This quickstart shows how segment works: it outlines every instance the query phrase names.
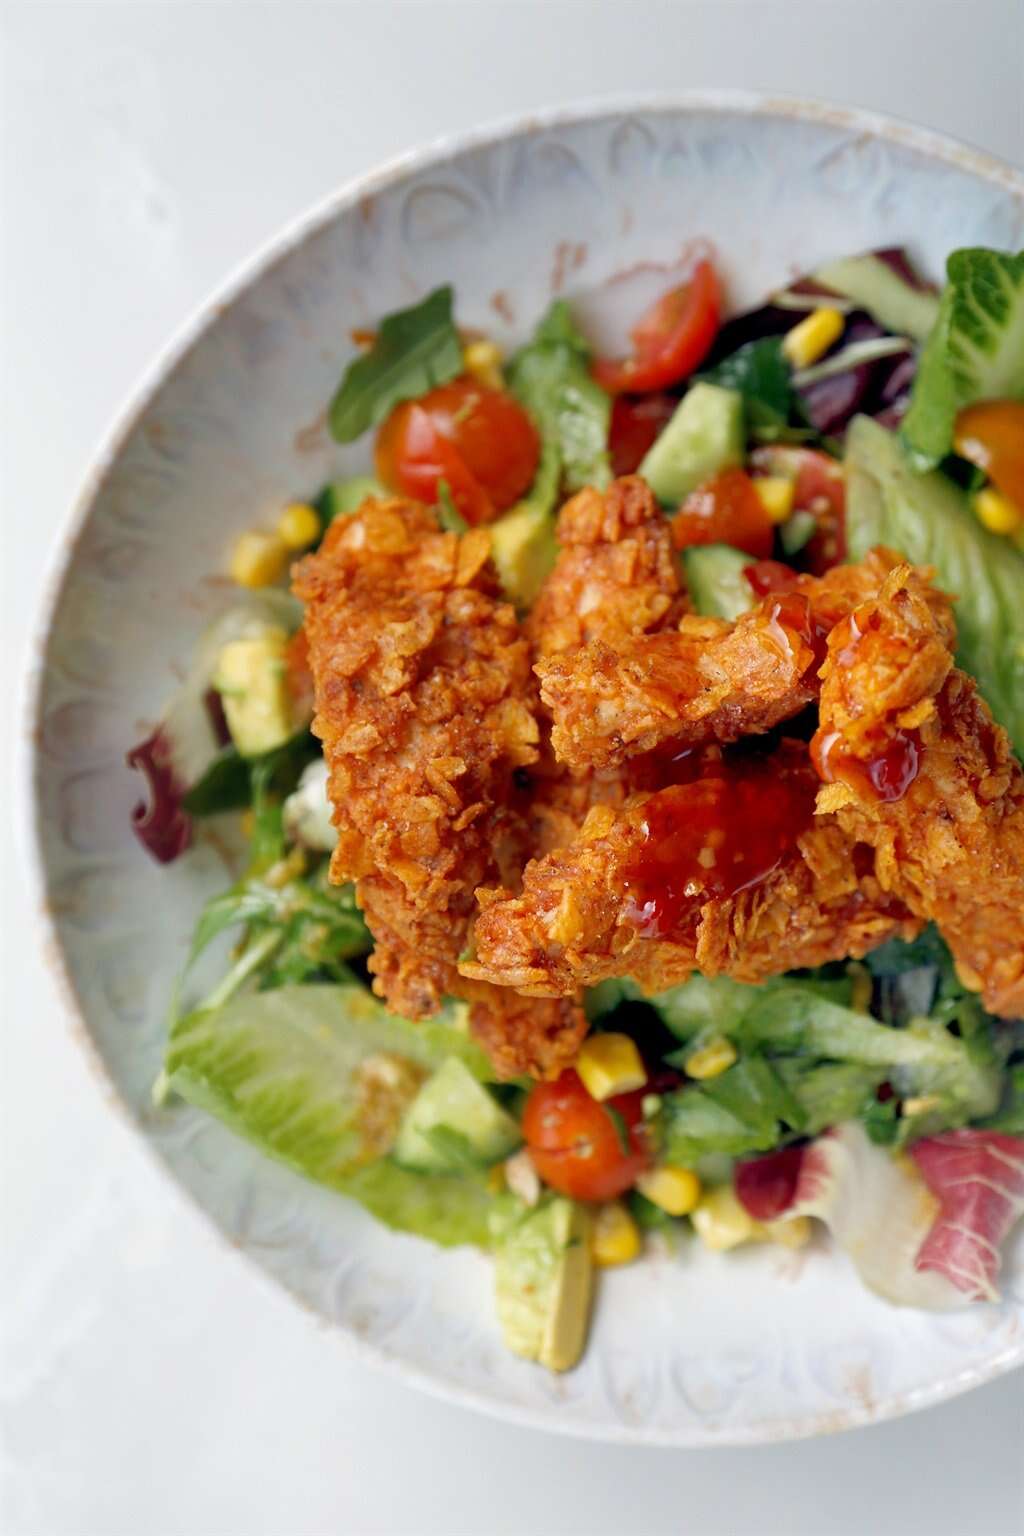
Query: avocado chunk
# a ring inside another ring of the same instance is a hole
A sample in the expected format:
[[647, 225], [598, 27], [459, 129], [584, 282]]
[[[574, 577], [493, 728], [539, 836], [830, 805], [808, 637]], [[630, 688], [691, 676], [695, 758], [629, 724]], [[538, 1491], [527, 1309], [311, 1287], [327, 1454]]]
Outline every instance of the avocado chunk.
[[496, 1306], [505, 1341], [510, 1351], [559, 1372], [573, 1368], [582, 1354], [588, 1326], [592, 1284], [592, 1264], [590, 1254], [590, 1218], [586, 1209], [565, 1197], [552, 1198], [520, 1218], [506, 1232], [495, 1251]]
[[558, 549], [553, 515], [547, 507], [526, 501], [504, 515], [491, 526], [491, 554], [504, 593], [517, 607], [526, 608], [532, 603], [540, 587], [554, 564]]
[[698, 614], [734, 620], [754, 603], [754, 593], [743, 571], [752, 563], [750, 556], [725, 544], [711, 544], [684, 549], [683, 556], [688, 589]]
[[899, 438], [868, 417], [856, 417], [847, 431], [845, 461], [847, 480], [846, 531], [850, 559], [859, 560], [876, 544], [886, 545], [916, 564], [935, 566], [938, 586], [956, 595], [957, 661], [976, 681], [993, 714], [1008, 732], [1019, 754], [1024, 750], [1024, 554], [1008, 538], [987, 531], [974, 515], [965, 493], [941, 472], [915, 473]]
[[269, 625], [253, 634], [228, 642], [220, 651], [213, 683], [221, 697], [226, 721], [233, 743], [243, 757], [262, 755], [284, 744], [298, 727], [286, 681], [286, 654], [289, 637], [285, 629]]
[[406, 1168], [435, 1173], [451, 1173], [496, 1162], [510, 1154], [522, 1141], [519, 1126], [457, 1056], [449, 1057], [423, 1085], [404, 1116], [392, 1153], [395, 1160]]
[[737, 391], [701, 381], [692, 385], [640, 465], [639, 474], [646, 479], [657, 498], [666, 505], [677, 505], [699, 484], [725, 468], [742, 464], [744, 447], [744, 416], [742, 395]]

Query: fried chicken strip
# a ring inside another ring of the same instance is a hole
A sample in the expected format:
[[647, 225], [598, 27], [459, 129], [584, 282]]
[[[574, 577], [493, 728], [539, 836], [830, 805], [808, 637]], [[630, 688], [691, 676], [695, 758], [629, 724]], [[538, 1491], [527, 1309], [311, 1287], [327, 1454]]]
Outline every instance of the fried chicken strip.
[[514, 770], [536, 760], [538, 731], [533, 712], [528, 646], [510, 606], [500, 601], [488, 559], [489, 537], [483, 529], [460, 538], [440, 530], [431, 512], [414, 502], [369, 500], [354, 516], [334, 521], [319, 550], [296, 566], [293, 588], [303, 601], [315, 695], [314, 731], [322, 738], [329, 771], [328, 789], [339, 837], [330, 872], [337, 882], [354, 879], [372, 931], [384, 941], [374, 963], [377, 990], [398, 1010], [416, 1018], [437, 1009], [442, 975], [463, 947], [474, 907], [475, 886], [495, 875], [500, 842], [513, 832], [509, 802]]
[[540, 591], [527, 619], [527, 631], [537, 656], [545, 658], [579, 647], [592, 639], [651, 632], [670, 622], [682, 612], [683, 600], [668, 522], [645, 481], [635, 475], [616, 480], [604, 491], [586, 487], [563, 506], [558, 519], [559, 556]]
[[559, 759], [574, 768], [606, 769], [669, 741], [680, 747], [710, 740], [729, 742], [764, 732], [795, 715], [816, 697], [826, 635], [853, 607], [876, 593], [900, 557], [877, 548], [860, 565], [837, 567], [822, 577], [800, 576], [789, 590], [769, 594], [734, 623], [687, 614], [674, 630], [597, 639], [574, 652], [541, 658], [534, 667], [541, 680], [541, 697], [553, 717], [552, 746]]
[[[651, 993], [685, 980], [694, 969], [753, 982], [789, 969], [863, 954], [888, 938], [916, 934], [921, 924], [874, 877], [870, 852], [858, 848], [830, 817], [813, 817], [814, 777], [803, 744], [786, 743], [734, 792], [717, 776], [634, 797], [622, 811], [596, 805], [574, 841], [527, 866], [520, 895], [504, 890], [480, 891], [481, 911], [474, 929], [475, 959], [461, 964], [462, 974], [544, 997], [566, 995], [611, 977], [629, 975]], [[701, 816], [715, 806], [718, 818], [702, 829]], [[773, 822], [763, 816], [763, 797], [776, 814]], [[730, 843], [728, 828], [732, 817], [737, 835]], [[737, 873], [728, 861], [745, 861]]]
[[950, 948], [964, 984], [980, 992], [989, 1011], [1008, 1016], [1024, 1015], [1024, 775], [1004, 730], [994, 722], [973, 681], [953, 665], [954, 624], [947, 604], [938, 606], [913, 569], [903, 564], [890, 572], [877, 598], [859, 607], [830, 636], [821, 694], [819, 728], [812, 750], [826, 784], [817, 797], [819, 810], [832, 812], [847, 835], [875, 849], [877, 871], [883, 884], [921, 918], [934, 920]]

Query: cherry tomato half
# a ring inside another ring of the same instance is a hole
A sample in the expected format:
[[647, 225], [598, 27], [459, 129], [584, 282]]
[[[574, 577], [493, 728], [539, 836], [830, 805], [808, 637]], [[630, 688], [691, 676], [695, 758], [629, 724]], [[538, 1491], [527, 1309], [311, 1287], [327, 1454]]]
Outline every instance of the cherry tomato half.
[[786, 564], [773, 559], [764, 559], [744, 567], [743, 573], [758, 598], [771, 593], [785, 592], [794, 589], [799, 579], [799, 574]]
[[661, 392], [634, 397], [620, 395], [615, 398], [612, 408], [609, 438], [609, 447], [612, 471], [616, 477], [635, 474], [646, 454], [680, 403], [677, 397]]
[[378, 477], [392, 489], [431, 503], [437, 500], [439, 481], [446, 481], [455, 506], [470, 525], [488, 522], [515, 502], [529, 488], [537, 469], [540, 447], [537, 431], [523, 408], [505, 391], [487, 389], [468, 377], [435, 388], [418, 399], [401, 403], [384, 422], [377, 439], [375, 457]]
[[583, 1201], [603, 1201], [612, 1199], [629, 1189], [651, 1161], [642, 1113], [643, 1089], [598, 1102], [589, 1095], [577, 1073], [570, 1067], [556, 1081], [537, 1083], [531, 1090], [523, 1115], [522, 1129], [531, 1157], [543, 1182], [562, 1193]]
[[1024, 511], [1024, 402], [996, 400], [969, 406], [959, 412], [955, 422], [954, 445], [957, 453], [982, 469], [1001, 492]]
[[721, 310], [721, 293], [717, 275], [709, 261], [699, 262], [690, 282], [667, 292], [652, 306], [632, 332], [634, 356], [618, 360], [598, 360], [594, 366], [594, 377], [611, 394], [660, 390], [679, 381], [697, 368], [711, 347], [719, 327]]
[[785, 445], [764, 445], [755, 449], [751, 455], [752, 468], [763, 474], [785, 476], [794, 480], [794, 512], [810, 511], [816, 519], [817, 528], [805, 547], [802, 563], [811, 574], [820, 575], [846, 559], [845, 525], [845, 476], [842, 464], [828, 455], [817, 450]]
[[774, 538], [773, 525], [748, 475], [738, 467], [723, 471], [697, 487], [686, 499], [671, 523], [673, 542], [677, 549], [700, 544], [727, 543], [759, 559], [770, 556]]

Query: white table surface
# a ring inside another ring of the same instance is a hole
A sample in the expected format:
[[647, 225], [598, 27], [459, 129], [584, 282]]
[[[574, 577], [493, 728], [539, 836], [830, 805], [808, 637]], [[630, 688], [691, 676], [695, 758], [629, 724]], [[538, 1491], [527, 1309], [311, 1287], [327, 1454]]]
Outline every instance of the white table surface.
[[[510, 1428], [415, 1394], [369, 1368], [225, 1247], [167, 1181], [109, 1103], [63, 1023], [19, 883], [16, 846], [4, 848], [2, 1202], [4, 1343], [0, 1387], [4, 1424], [0, 1527], [6, 1536], [318, 1536], [322, 1533], [685, 1532], [693, 1536], [858, 1536], [868, 1533], [1017, 1536], [1024, 1530], [1024, 1385], [1019, 1374], [929, 1413], [841, 1438], [756, 1451], [693, 1453], [601, 1447]], [[0, 15], [0, 296], [3, 306], [2, 698], [10, 700], [49, 545], [100, 433], [158, 347], [214, 284], [284, 222], [353, 174], [422, 139], [512, 112], [611, 90], [716, 85], [765, 87], [878, 107], [943, 129], [1017, 161], [1024, 160], [1024, 9], [1018, 0], [411, 0], [331, 5], [6, 5]]]

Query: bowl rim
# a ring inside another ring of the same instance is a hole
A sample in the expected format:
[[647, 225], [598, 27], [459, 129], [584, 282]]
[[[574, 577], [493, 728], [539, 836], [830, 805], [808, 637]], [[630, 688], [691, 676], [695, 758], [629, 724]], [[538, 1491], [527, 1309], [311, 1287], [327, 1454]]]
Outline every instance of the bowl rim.
[[41, 918], [38, 943], [63, 1022], [79, 1046], [107, 1104], [127, 1120], [149, 1159], [175, 1193], [199, 1212], [206, 1227], [276, 1297], [285, 1292], [352, 1357], [368, 1362], [392, 1377], [447, 1402], [520, 1426], [595, 1441], [695, 1448], [734, 1447], [802, 1439], [876, 1424], [950, 1399], [1024, 1365], [1024, 1341], [977, 1366], [970, 1366], [931, 1385], [828, 1415], [708, 1433], [689, 1427], [653, 1429], [640, 1425], [573, 1422], [472, 1391], [394, 1355], [337, 1321], [329, 1322], [287, 1283], [254, 1264], [228, 1238], [195, 1193], [177, 1179], [146, 1133], [142, 1121], [120, 1093], [91, 1032], [66, 960], [49, 898], [37, 783], [38, 753], [49, 638], [92, 509], [120, 452], [164, 385], [207, 330], [271, 269], [347, 210], [438, 164], [521, 137], [617, 116], [684, 115], [741, 115], [844, 128], [859, 136], [881, 139], [965, 172], [1024, 199], [1024, 170], [953, 137], [890, 114], [782, 93], [723, 88], [650, 93], [615, 93], [579, 99], [565, 105], [503, 116], [472, 129], [449, 132], [397, 154], [346, 181], [290, 220], [230, 270], [188, 314], [125, 394], [90, 455], [75, 492], [51, 540], [21, 668], [16, 713], [15, 823], [31, 909]]

